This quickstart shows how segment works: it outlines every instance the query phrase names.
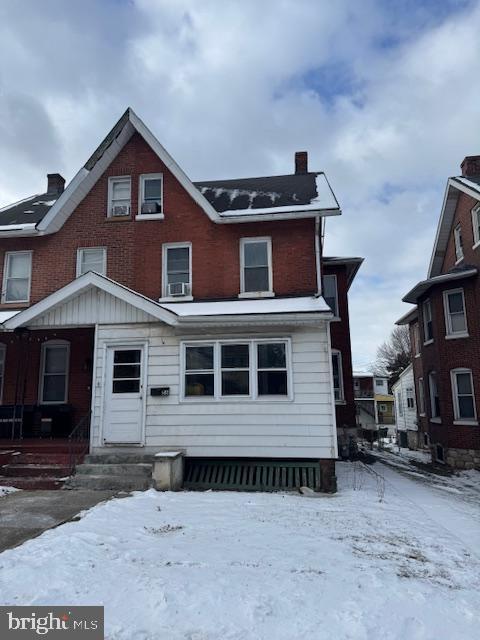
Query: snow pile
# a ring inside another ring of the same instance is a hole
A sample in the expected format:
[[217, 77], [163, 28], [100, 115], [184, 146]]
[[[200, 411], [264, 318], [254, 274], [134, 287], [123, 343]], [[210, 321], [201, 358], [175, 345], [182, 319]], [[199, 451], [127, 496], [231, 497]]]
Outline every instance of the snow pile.
[[[388, 478], [383, 492], [375, 476], [358, 463], [339, 464], [340, 494], [311, 499], [292, 494], [200, 493], [158, 493], [152, 490], [102, 504], [87, 512], [80, 521], [64, 525], [0, 555], [0, 591], [2, 604], [105, 604], [106, 637], [114, 640], [153, 639], [244, 640], [314, 638], [318, 640], [436, 640], [443, 638], [469, 640], [478, 637], [478, 625], [480, 561], [471, 548], [429, 516], [412, 498], [416, 485], [389, 468], [387, 472], [414, 487], [407, 496]], [[455, 503], [455, 497], [444, 496], [445, 504]]]
[[18, 489], [13, 487], [7, 486], [0, 486], [0, 498], [5, 496], [13, 492], [18, 491], [20, 490]]

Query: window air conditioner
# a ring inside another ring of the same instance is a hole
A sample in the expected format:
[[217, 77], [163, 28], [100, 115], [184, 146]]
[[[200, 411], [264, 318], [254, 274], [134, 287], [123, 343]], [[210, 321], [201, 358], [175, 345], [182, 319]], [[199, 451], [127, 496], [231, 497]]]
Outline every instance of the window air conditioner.
[[130, 205], [113, 205], [112, 208], [112, 215], [113, 217], [120, 216], [128, 216], [130, 213]]
[[188, 283], [179, 282], [181, 283], [168, 283], [168, 295], [174, 297], [185, 296], [189, 294], [190, 287]]

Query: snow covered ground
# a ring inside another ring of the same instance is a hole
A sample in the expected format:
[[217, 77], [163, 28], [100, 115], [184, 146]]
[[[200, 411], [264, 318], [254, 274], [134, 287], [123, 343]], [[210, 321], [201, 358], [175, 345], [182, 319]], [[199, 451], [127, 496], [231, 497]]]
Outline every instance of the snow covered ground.
[[9, 494], [10, 493], [20, 490], [13, 487], [5, 486], [0, 486], [0, 498]]
[[[69, 523], [0, 555], [0, 601], [4, 604], [105, 604], [107, 638], [118, 640], [220, 640], [296, 639], [307, 636], [316, 640], [472, 640], [478, 637], [478, 612], [480, 608], [479, 520], [472, 503], [458, 500], [456, 495], [411, 478], [379, 463], [368, 469], [360, 463], [338, 464], [339, 494], [312, 498], [292, 494], [200, 493], [158, 493], [153, 490], [103, 504], [88, 511], [80, 521]], [[460, 535], [452, 515], [462, 519], [457, 526], [470, 531], [468, 536]]]

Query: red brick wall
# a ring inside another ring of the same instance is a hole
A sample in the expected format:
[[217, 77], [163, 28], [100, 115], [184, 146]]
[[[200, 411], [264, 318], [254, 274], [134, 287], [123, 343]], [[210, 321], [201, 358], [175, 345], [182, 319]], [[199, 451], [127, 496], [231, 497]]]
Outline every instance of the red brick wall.
[[463, 193], [460, 193], [459, 199], [453, 222], [442, 268], [442, 273], [447, 272], [455, 266], [456, 258], [454, 236], [453, 230], [457, 224], [461, 225], [464, 255], [464, 259], [460, 264], [474, 265], [480, 268], [480, 247], [473, 248], [474, 242], [471, 211], [474, 206], [478, 204], [478, 201]]
[[[256, 236], [272, 236], [274, 290], [277, 295], [312, 294], [316, 289], [313, 219], [291, 221], [280, 223], [257, 223], [226, 225], [212, 223], [140, 136], [135, 134], [58, 233], [38, 238], [1, 239], [0, 244], [0, 278], [3, 270], [5, 251], [33, 249], [33, 262], [31, 303], [36, 302], [74, 279], [76, 268], [76, 251], [78, 247], [107, 246], [107, 276], [155, 299], [161, 296], [162, 243], [192, 241], [193, 296], [198, 299], [232, 298], [237, 296], [240, 290], [239, 241], [241, 237]], [[135, 221], [138, 205], [138, 189], [140, 173], [164, 173], [164, 221]], [[108, 176], [130, 175], [132, 180], [132, 219], [107, 219]]]
[[336, 266], [325, 263], [322, 270], [324, 274], [335, 274], [337, 278], [338, 301], [340, 321], [331, 323], [331, 335], [332, 349], [338, 349], [342, 354], [343, 379], [345, 399], [345, 404], [336, 404], [336, 415], [337, 427], [355, 427], [356, 423], [353, 390], [352, 363], [348, 305], [348, 290], [346, 266]]

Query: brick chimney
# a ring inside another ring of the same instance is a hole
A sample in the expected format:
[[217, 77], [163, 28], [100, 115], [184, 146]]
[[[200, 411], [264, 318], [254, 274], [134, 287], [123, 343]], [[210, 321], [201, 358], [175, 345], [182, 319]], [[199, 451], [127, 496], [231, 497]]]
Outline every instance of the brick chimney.
[[469, 176], [480, 176], [480, 156], [466, 156], [461, 165], [462, 176], [468, 177]]
[[295, 153], [295, 174], [304, 174], [308, 173], [308, 153], [305, 151], [299, 151]]
[[55, 173], [53, 174], [47, 174], [48, 185], [47, 190], [48, 195], [59, 197], [64, 190], [65, 180], [59, 173]]

